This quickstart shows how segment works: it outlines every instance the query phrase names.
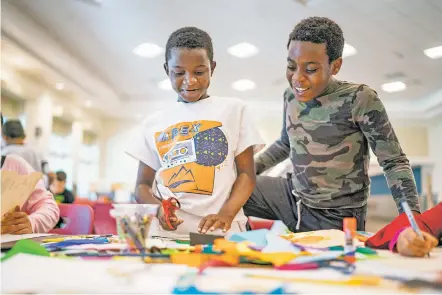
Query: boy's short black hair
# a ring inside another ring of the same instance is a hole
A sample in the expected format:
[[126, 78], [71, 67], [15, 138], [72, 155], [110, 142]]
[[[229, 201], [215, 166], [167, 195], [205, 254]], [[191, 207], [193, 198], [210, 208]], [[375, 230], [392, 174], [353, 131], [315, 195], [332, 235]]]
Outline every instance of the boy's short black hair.
[[66, 181], [67, 177], [66, 173], [63, 171], [57, 171], [56, 174], [56, 179], [61, 182]]
[[19, 120], [9, 120], [3, 124], [2, 125], [2, 129], [3, 135], [4, 135], [12, 139], [20, 138], [24, 138], [25, 134], [23, 126]]
[[320, 44], [325, 42], [327, 54], [330, 63], [338, 58], [342, 56], [345, 41], [342, 30], [337, 23], [326, 17], [310, 17], [305, 19], [304, 19], [296, 25], [291, 33], [290, 33], [287, 47], [289, 47], [291, 41], [305, 41]]
[[195, 27], [183, 27], [173, 32], [169, 37], [166, 45], [165, 54], [166, 64], [170, 58], [172, 49], [177, 48], [200, 49], [206, 49], [208, 57], [211, 62], [213, 61], [213, 47], [211, 38], [208, 33], [202, 30]]

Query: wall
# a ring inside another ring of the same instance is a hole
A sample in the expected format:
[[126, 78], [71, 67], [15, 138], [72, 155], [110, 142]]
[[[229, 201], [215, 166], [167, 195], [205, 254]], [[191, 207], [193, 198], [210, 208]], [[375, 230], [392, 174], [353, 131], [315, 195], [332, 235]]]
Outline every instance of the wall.
[[438, 196], [439, 202], [442, 202], [442, 117], [440, 117], [434, 121], [429, 128], [428, 132], [429, 134], [429, 154], [433, 161], [434, 165], [432, 176], [432, 189]]
[[130, 188], [133, 188], [135, 183], [138, 164], [136, 160], [126, 154], [125, 149], [131, 139], [134, 130], [137, 125], [134, 121], [113, 120], [103, 120], [102, 139], [100, 153], [100, 178], [104, 187], [101, 189], [109, 189], [110, 185], [115, 182], [124, 183]]

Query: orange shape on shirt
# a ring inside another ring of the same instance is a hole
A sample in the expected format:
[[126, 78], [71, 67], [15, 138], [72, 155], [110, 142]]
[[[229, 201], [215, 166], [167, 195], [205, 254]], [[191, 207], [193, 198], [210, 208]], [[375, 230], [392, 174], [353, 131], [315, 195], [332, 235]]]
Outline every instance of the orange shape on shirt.
[[210, 195], [213, 193], [215, 174], [215, 166], [203, 166], [196, 163], [192, 162], [164, 170], [160, 172], [160, 176], [163, 181], [163, 184], [169, 188], [173, 193], [192, 193], [197, 194]]

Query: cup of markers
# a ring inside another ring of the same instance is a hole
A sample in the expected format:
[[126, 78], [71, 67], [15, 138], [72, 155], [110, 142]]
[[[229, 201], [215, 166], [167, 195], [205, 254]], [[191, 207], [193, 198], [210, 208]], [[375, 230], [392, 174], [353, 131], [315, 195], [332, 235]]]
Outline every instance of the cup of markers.
[[116, 219], [117, 233], [120, 240], [126, 242], [128, 246], [128, 250], [133, 253], [146, 253], [146, 245], [148, 244], [150, 227], [153, 219], [158, 214], [159, 205], [149, 204], [114, 204], [114, 209], [109, 213]]

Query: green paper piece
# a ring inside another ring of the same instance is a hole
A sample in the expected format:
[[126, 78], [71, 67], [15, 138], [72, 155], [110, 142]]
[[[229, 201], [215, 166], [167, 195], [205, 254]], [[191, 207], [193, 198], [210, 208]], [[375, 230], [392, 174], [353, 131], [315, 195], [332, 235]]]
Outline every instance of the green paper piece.
[[190, 240], [175, 240], [176, 243], [181, 244], [190, 244]]
[[42, 246], [37, 242], [30, 240], [19, 240], [1, 259], [0, 261], [2, 262], [12, 257], [17, 254], [22, 253], [30, 254], [34, 255], [43, 256], [50, 256], [50, 254], [46, 249], [46, 248]]
[[357, 252], [362, 254], [369, 255], [376, 255], [377, 253], [378, 252], [370, 248], [366, 247], [358, 247], [357, 250]]
[[[356, 252], [359, 253], [366, 255], [376, 255], [377, 253], [376, 251], [370, 248], [366, 247], [357, 247]], [[331, 251], [343, 251], [344, 249], [344, 247], [342, 246], [334, 246], [327, 248]]]

